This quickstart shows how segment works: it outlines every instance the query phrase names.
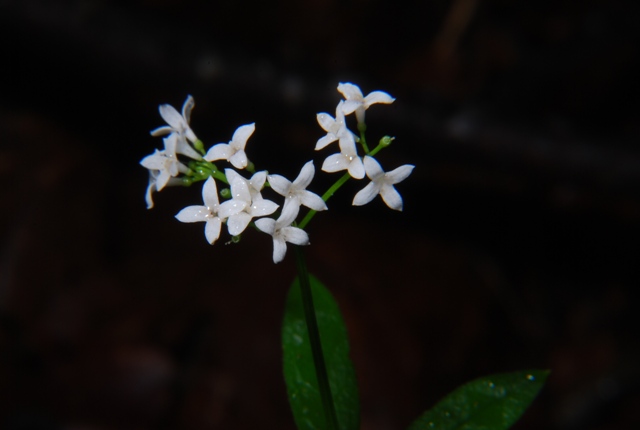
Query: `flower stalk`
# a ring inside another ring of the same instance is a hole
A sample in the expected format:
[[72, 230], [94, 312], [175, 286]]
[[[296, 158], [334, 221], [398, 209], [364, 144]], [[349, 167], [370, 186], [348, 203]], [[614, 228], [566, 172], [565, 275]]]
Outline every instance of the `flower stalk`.
[[321, 399], [326, 420], [327, 430], [338, 430], [338, 423], [326, 366], [317, 321], [308, 271], [301, 246], [294, 246], [296, 257], [296, 263], [306, 324], [308, 332], [315, 370]]

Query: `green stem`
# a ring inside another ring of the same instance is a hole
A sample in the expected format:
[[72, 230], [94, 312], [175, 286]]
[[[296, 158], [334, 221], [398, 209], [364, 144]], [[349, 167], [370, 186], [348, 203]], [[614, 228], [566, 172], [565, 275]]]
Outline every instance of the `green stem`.
[[[338, 181], [337, 181], [323, 194], [322, 199], [326, 202], [347, 180], [351, 177], [347, 171]], [[297, 226], [302, 229], [306, 226], [316, 213], [318, 211], [310, 210], [303, 219]]]
[[308, 271], [301, 246], [294, 246], [296, 255], [296, 262], [305, 317], [319, 389], [321, 399], [325, 415], [327, 428], [329, 430], [338, 430], [338, 423], [328, 378], [316, 316], [311, 289]]
[[[327, 202], [330, 197], [345, 183], [351, 178], [350, 174], [347, 172], [337, 181], [324, 193], [322, 197], [323, 201]], [[301, 222], [297, 226], [303, 230], [315, 215], [317, 211], [311, 209], [305, 216]], [[365, 142], [365, 147], [367, 150], [367, 155], [372, 156], [376, 155], [378, 152], [388, 146], [388, 144], [379, 143], [373, 150], [370, 151], [369, 152]], [[364, 134], [362, 138], [364, 142]]]

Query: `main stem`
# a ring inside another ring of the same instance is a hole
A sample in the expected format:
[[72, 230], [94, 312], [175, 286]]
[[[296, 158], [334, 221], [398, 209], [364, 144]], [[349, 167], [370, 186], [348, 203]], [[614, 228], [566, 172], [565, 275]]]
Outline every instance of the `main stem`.
[[301, 247], [295, 246], [296, 261], [304, 313], [307, 327], [320, 395], [325, 415], [327, 428], [329, 430], [338, 430], [338, 423], [329, 382], [316, 316], [311, 289], [309, 275], [303, 253]]

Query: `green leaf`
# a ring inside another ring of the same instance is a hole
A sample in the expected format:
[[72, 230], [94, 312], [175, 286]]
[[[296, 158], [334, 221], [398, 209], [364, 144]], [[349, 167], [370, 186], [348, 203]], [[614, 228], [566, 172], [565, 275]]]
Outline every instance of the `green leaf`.
[[[298, 429], [308, 429], [323, 430], [327, 428], [323, 407], [319, 391], [301, 298], [300, 286], [297, 277], [289, 291], [282, 332], [284, 374], [290, 403]], [[355, 372], [349, 356], [349, 346], [346, 328], [336, 302], [330, 293], [318, 279], [311, 275], [310, 280], [315, 310], [332, 394], [339, 426], [341, 430], [355, 430], [359, 428], [359, 400]]]
[[544, 370], [531, 370], [518, 372], [499, 374], [477, 379], [459, 387], [438, 403], [435, 407], [427, 411], [410, 426], [407, 430], [451, 430], [455, 429], [474, 430], [498, 430], [507, 429], [516, 422], [534, 399], [544, 384], [549, 372]]

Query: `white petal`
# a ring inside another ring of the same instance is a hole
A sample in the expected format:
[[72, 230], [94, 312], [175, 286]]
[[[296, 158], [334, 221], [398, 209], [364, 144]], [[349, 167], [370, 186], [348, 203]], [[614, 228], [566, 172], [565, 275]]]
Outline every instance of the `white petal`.
[[338, 134], [338, 137], [340, 141], [340, 146], [342, 147], [340, 148], [349, 146], [354, 148], [354, 153], [355, 151], [355, 137], [353, 133], [347, 129], [343, 127]]
[[389, 208], [396, 210], [402, 211], [403, 206], [403, 202], [401, 197], [399, 193], [395, 189], [392, 185], [387, 184], [383, 184], [381, 189], [380, 194], [382, 198]]
[[379, 103], [388, 104], [392, 103], [395, 99], [385, 92], [381, 91], [375, 91], [370, 93], [366, 96], [364, 100], [364, 105], [366, 109], [373, 104]]
[[244, 169], [248, 164], [248, 160], [245, 151], [242, 149], [240, 149], [232, 155], [231, 156], [228, 161], [235, 167], [238, 169]]
[[209, 218], [206, 223], [205, 228], [205, 236], [208, 242], [212, 244], [219, 238], [221, 229], [221, 220], [217, 217]]
[[364, 166], [362, 161], [359, 157], [355, 157], [350, 163], [348, 169], [349, 174], [354, 178], [356, 179], [360, 179], [364, 178], [365, 174], [365, 171]]
[[301, 204], [311, 209], [318, 211], [326, 210], [327, 208], [326, 204], [321, 197], [316, 194], [309, 191], [305, 191], [304, 193], [301, 193], [300, 200]]
[[269, 215], [275, 212], [279, 206], [279, 205], [270, 200], [264, 199], [258, 200], [253, 202], [248, 211], [252, 216], [256, 217], [260, 217], [264, 216]]
[[309, 245], [309, 238], [307, 233], [303, 230], [299, 228], [290, 226], [291, 227], [286, 227], [282, 228], [281, 233], [282, 236], [285, 241], [299, 245]]
[[257, 191], [261, 191], [264, 186], [267, 176], [267, 172], [265, 171], [260, 171], [258, 172], [257, 172], [252, 176], [250, 180], [250, 185]]
[[195, 160], [201, 160], [202, 158], [201, 154], [196, 151], [192, 146], [188, 144], [186, 140], [183, 138], [178, 140], [176, 151], [177, 152]]
[[334, 124], [335, 126], [336, 121], [332, 116], [327, 113], [318, 113], [317, 116], [317, 120], [319, 124], [325, 131], [330, 132], [332, 131]]
[[384, 171], [376, 159], [370, 156], [364, 156], [364, 166], [367, 176], [372, 180], [384, 175]]
[[335, 172], [348, 169], [350, 162], [343, 154], [339, 153], [340, 154], [334, 154], [327, 157], [323, 163], [321, 170], [328, 172]]
[[153, 192], [156, 191], [156, 178], [154, 174], [150, 171], [148, 187], [147, 187], [145, 199], [147, 204], [147, 209], [150, 209], [154, 207], [154, 203], [152, 197]]
[[250, 222], [252, 218], [252, 216], [245, 212], [241, 212], [234, 215], [230, 216], [227, 222], [228, 231], [230, 235], [235, 236], [241, 234], [246, 228]]
[[244, 210], [248, 203], [246, 202], [232, 199], [224, 202], [220, 204], [217, 211], [218, 215], [221, 219], [225, 219], [240, 212]]
[[168, 164], [167, 162], [168, 167], [168, 171], [170, 175], [170, 176], [174, 177], [177, 176], [180, 170], [180, 163], [176, 160], [168, 159]]
[[411, 173], [415, 166], [413, 165], [403, 165], [385, 174], [385, 182], [391, 184], [396, 184], [402, 181], [408, 177]]
[[203, 206], [195, 206], [189, 206], [181, 210], [175, 217], [181, 222], [186, 223], [190, 223], [206, 221], [207, 217], [210, 213], [207, 207]]
[[[225, 173], [230, 180], [230, 184], [231, 194], [232, 198], [236, 200], [247, 202], [247, 205], [251, 200], [251, 195], [249, 191], [249, 186], [247, 181], [241, 176], [235, 172], [230, 169], [225, 169]], [[230, 179], [230, 173], [232, 179]]]
[[286, 252], [286, 244], [284, 239], [278, 237], [274, 237], [273, 241], [274, 245], [273, 256], [273, 260], [276, 264], [280, 262], [284, 259]]
[[243, 179], [241, 175], [238, 174], [235, 170], [226, 168], [225, 171], [225, 175], [230, 185], [235, 179], [239, 177]]
[[161, 191], [168, 183], [171, 178], [170, 173], [166, 170], [161, 170], [159, 173], [158, 177], [156, 179], [156, 187], [157, 191]]
[[252, 135], [255, 129], [255, 123], [251, 123], [253, 124], [249, 124], [241, 126], [235, 131], [230, 143], [233, 148], [237, 149], [244, 149], [248, 138]]
[[212, 210], [218, 206], [219, 202], [219, 198], [217, 192], [217, 187], [215, 181], [213, 177], [209, 177], [204, 183], [202, 191], [203, 201], [206, 206], [212, 209]]
[[270, 235], [273, 235], [275, 231], [276, 222], [274, 219], [270, 218], [262, 218], [255, 221], [255, 224], [258, 229]]
[[150, 170], [165, 170], [165, 165], [166, 157], [159, 151], [155, 149], [155, 153], [147, 156], [143, 158], [140, 162], [142, 166]]
[[342, 111], [344, 115], [348, 115], [352, 113], [362, 106], [362, 102], [354, 100], [348, 100], [343, 104], [342, 109]]
[[184, 134], [187, 139], [194, 143], [199, 139], [197, 137], [191, 128], [187, 126], [187, 127]]
[[178, 133], [173, 132], [175, 133], [168, 134], [170, 135], [164, 138], [163, 137], [164, 149], [165, 147], [164, 152], [167, 156], [175, 156], [177, 148], [179, 137]]
[[300, 205], [300, 201], [297, 197], [292, 197], [286, 199], [283, 206], [281, 214], [278, 220], [278, 224], [279, 226], [283, 225], [288, 226], [294, 221], [297, 216], [299, 212]]
[[161, 126], [151, 131], [150, 134], [153, 136], [159, 136], [169, 134], [175, 131], [174, 130], [173, 128], [169, 126]]
[[353, 99], [363, 101], [363, 95], [359, 87], [353, 84], [349, 83], [340, 83], [337, 88], [339, 92], [341, 92], [346, 99], [349, 100]]
[[190, 118], [191, 112], [195, 104], [195, 102], [192, 96], [190, 95], [189, 94], [183, 105], [182, 110], [182, 115], [187, 125], [190, 121]]
[[313, 161], [309, 161], [304, 165], [299, 174], [297, 178], [294, 180], [293, 185], [297, 190], [301, 190], [306, 188], [311, 182], [314, 176], [315, 172], [315, 167], [314, 169]]
[[370, 183], [357, 193], [354, 197], [352, 204], [355, 206], [360, 206], [368, 203], [374, 199], [378, 194], [380, 190], [378, 186], [374, 182], [370, 182]]
[[329, 133], [318, 140], [315, 147], [315, 150], [320, 150], [324, 148], [331, 143], [339, 139], [333, 133]]
[[355, 140], [347, 138], [347, 135], [345, 135], [340, 139], [339, 144], [342, 155], [343, 154], [347, 156], [357, 156], [357, 152], [355, 142]]
[[162, 118], [175, 130], [179, 130], [185, 125], [183, 117], [177, 111], [177, 110], [170, 105], [166, 104], [159, 106], [159, 111]]
[[283, 196], [287, 196], [291, 188], [292, 184], [289, 180], [280, 175], [268, 175], [268, 180], [271, 187], [275, 192]]
[[227, 160], [232, 154], [232, 150], [228, 144], [221, 143], [215, 145], [211, 148], [208, 151], [204, 158], [206, 161]]

